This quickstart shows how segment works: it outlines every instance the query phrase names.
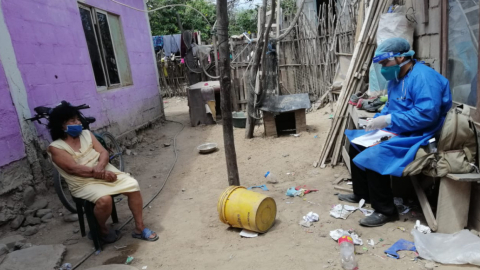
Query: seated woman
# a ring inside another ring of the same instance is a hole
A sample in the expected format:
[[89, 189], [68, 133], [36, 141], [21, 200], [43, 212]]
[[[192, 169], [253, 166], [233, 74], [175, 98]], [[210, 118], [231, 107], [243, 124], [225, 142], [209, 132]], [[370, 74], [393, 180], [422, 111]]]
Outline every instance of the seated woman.
[[68, 104], [61, 104], [53, 109], [49, 117], [48, 127], [53, 141], [47, 149], [54, 165], [67, 182], [70, 191], [73, 196], [95, 203], [94, 213], [101, 229], [101, 237], [103, 242], [110, 243], [115, 242], [119, 237], [119, 233], [113, 230], [109, 230], [105, 224], [111, 214], [112, 208], [112, 200], [111, 195], [122, 194], [128, 197], [128, 204], [135, 221], [135, 229], [132, 233], [132, 237], [154, 242], [159, 238], [157, 234], [143, 225], [142, 209], [143, 203], [138, 182], [128, 174], [120, 171], [109, 163], [109, 154], [90, 131], [83, 129], [79, 119], [80, 115], [78, 110]]

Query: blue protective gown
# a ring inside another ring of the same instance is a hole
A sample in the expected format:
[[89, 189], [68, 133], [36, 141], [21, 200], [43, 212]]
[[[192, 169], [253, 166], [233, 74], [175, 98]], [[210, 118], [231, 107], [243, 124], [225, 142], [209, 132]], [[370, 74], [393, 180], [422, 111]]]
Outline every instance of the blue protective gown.
[[[412, 162], [420, 146], [425, 144], [441, 129], [447, 113], [453, 104], [448, 80], [432, 69], [417, 61], [411, 71], [403, 78], [398, 81], [393, 80], [388, 83], [388, 101], [383, 110], [373, 117], [391, 114], [391, 125], [383, 129], [399, 135], [390, 140], [366, 149], [356, 156], [353, 161], [359, 168], [372, 170], [384, 175], [402, 176], [402, 172], [407, 165]], [[365, 130], [346, 130], [345, 133], [350, 141], [365, 134]]]

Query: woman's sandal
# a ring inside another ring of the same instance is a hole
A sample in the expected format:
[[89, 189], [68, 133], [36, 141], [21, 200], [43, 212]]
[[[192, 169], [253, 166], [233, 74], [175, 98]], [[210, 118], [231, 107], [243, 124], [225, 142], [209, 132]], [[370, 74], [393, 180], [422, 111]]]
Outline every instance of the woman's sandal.
[[[132, 232], [132, 237], [135, 238], [147, 241], [157, 241], [159, 238], [159, 236], [153, 231], [147, 228], [143, 228], [145, 229], [141, 232], [143, 233], [138, 233]], [[157, 235], [153, 238], [150, 238], [150, 237], [152, 234], [156, 234]]]

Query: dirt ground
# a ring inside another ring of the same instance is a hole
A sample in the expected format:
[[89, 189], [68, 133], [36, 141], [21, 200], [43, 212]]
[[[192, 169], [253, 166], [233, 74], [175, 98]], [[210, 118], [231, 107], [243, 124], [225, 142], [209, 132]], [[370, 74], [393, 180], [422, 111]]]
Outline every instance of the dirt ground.
[[[255, 139], [244, 140], [244, 129], [235, 129], [235, 142], [241, 185], [246, 186], [266, 184], [270, 191], [254, 190], [275, 198], [277, 206], [276, 224], [266, 233], [254, 238], [240, 238], [240, 230], [231, 228], [219, 221], [217, 210], [217, 201], [221, 193], [228, 186], [221, 125], [190, 127], [187, 102], [182, 98], [165, 99], [166, 119], [182, 123], [185, 127], [177, 137], [178, 161], [162, 192], [144, 211], [145, 224], [160, 235], [158, 242], [149, 242], [132, 239], [133, 222], [129, 223], [122, 231], [124, 236], [117, 243], [105, 246], [104, 251], [87, 259], [78, 269], [84, 269], [103, 264], [124, 263], [128, 255], [134, 257], [132, 265], [140, 269], [145, 266], [153, 269], [341, 269], [338, 244], [329, 237], [329, 232], [336, 229], [353, 229], [359, 233], [365, 244], [356, 247], [359, 269], [425, 269], [423, 260], [414, 261], [415, 254], [411, 252], [399, 252], [403, 258], [396, 260], [385, 256], [384, 250], [401, 238], [413, 241], [410, 231], [418, 218], [425, 224], [421, 211], [414, 211], [402, 216], [400, 221], [377, 228], [366, 228], [359, 226], [358, 220], [364, 216], [358, 210], [343, 221], [329, 216], [330, 207], [338, 202], [332, 182], [338, 177], [349, 177], [345, 166], [323, 169], [313, 168], [312, 164], [317, 159], [330, 125], [329, 107], [307, 114], [308, 131], [303, 133], [300, 137], [284, 136], [277, 138], [264, 138], [262, 126], [255, 128]], [[148, 200], [161, 188], [174, 161], [173, 138], [182, 128], [180, 123], [166, 122], [143, 132], [144, 140], [133, 149], [139, 155], [125, 156], [126, 171], [131, 173], [140, 183], [144, 200]], [[73, 231], [78, 227], [77, 223], [65, 223], [57, 214], [52, 222], [40, 233], [28, 239], [34, 244], [47, 244], [64, 243], [68, 245], [64, 262], [75, 264], [93, 250], [93, 243]], [[320, 190], [302, 198], [285, 196], [287, 188], [303, 184]], [[216, 142], [221, 150], [208, 155], [197, 154], [196, 147], [204, 142]], [[308, 229], [297, 224], [310, 211], [320, 214], [320, 220]], [[125, 197], [117, 205], [120, 222], [117, 227], [130, 217]], [[263, 175], [269, 170], [278, 178], [279, 184], [267, 184]], [[439, 265], [436, 269], [479, 269], [471, 266], [447, 266]], [[367, 239], [374, 239], [376, 246], [366, 244]], [[49, 196], [52, 205], [56, 195], [52, 192]], [[163, 147], [163, 143], [172, 143], [171, 147]], [[397, 227], [404, 227], [406, 231], [402, 231]]]

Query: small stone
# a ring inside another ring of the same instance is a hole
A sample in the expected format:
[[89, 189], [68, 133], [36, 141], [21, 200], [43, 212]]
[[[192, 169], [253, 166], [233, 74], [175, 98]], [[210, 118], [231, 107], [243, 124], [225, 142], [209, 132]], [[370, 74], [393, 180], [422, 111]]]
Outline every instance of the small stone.
[[156, 174], [155, 176], [154, 174], [153, 178], [157, 178]]
[[139, 154], [137, 152], [133, 152], [133, 155], [136, 156]]
[[150, 151], [154, 151], [155, 149], [154, 148], [150, 148]]
[[51, 213], [53, 211], [50, 209], [39, 209], [38, 211], [37, 209], [36, 216], [40, 218], [41, 218], [47, 214], [47, 213]]
[[79, 232], [81, 230], [77, 228], [73, 230], [74, 235], [75, 234]]
[[71, 214], [69, 215], [65, 215], [64, 217], [64, 221], [67, 222], [73, 222], [78, 221], [78, 215], [76, 214]]
[[428, 270], [433, 270], [435, 267], [435, 263], [433, 262], [428, 262], [425, 264], [425, 268]]
[[27, 243], [21, 247], [21, 249], [25, 249], [29, 248], [33, 246], [31, 243]]
[[35, 211], [39, 209], [43, 209], [47, 207], [48, 206], [48, 202], [44, 199], [39, 199], [41, 200], [38, 200], [29, 207], [28, 208], [29, 210], [33, 210]]
[[0, 213], [0, 226], [5, 224], [10, 220], [9, 217], [10, 216], [8, 216], [4, 213]]
[[168, 147], [172, 144], [166, 143], [164, 143], [163, 145], [164, 147]]
[[52, 213], [48, 213], [41, 218], [41, 222], [46, 223], [47, 223], [52, 220], [50, 219], [54, 216], [53, 215]]
[[8, 247], [4, 244], [0, 244], [0, 256], [1, 256], [8, 253], [9, 251]]
[[15, 245], [20, 242], [25, 243], [26, 241], [26, 240], [23, 236], [19, 235], [14, 235], [12, 236], [11, 236], [0, 239], [0, 245], [3, 244], [7, 246], [9, 250], [13, 250]]
[[25, 227], [21, 227], [19, 230], [22, 232], [25, 232], [26, 230], [26, 228]]
[[29, 216], [25, 219], [25, 220], [23, 224], [23, 226], [34, 225], [40, 224], [41, 223], [41, 219], [37, 217]]
[[132, 156], [132, 151], [128, 149], [126, 149], [125, 152], [125, 154], [130, 156], [131, 154]]
[[24, 235], [29, 236], [33, 235], [37, 233], [38, 233], [39, 230], [38, 227], [34, 226], [28, 226], [30, 227], [26, 227], [26, 229], [24, 233]]
[[24, 203], [27, 207], [32, 205], [34, 203], [35, 197], [35, 191], [32, 186], [28, 186], [23, 192], [23, 201]]
[[22, 242], [18, 241], [20, 242], [16, 242], [14, 246], [14, 250], [18, 250], [22, 248], [25, 244], [26, 243]]
[[25, 212], [24, 210], [24, 215], [27, 216], [33, 216], [35, 212], [35, 210], [26, 210]]
[[21, 226], [25, 219], [25, 216], [21, 215], [18, 215], [10, 224], [11, 229], [16, 230]]
[[334, 178], [338, 178], [339, 176], [339, 174], [334, 174]]

